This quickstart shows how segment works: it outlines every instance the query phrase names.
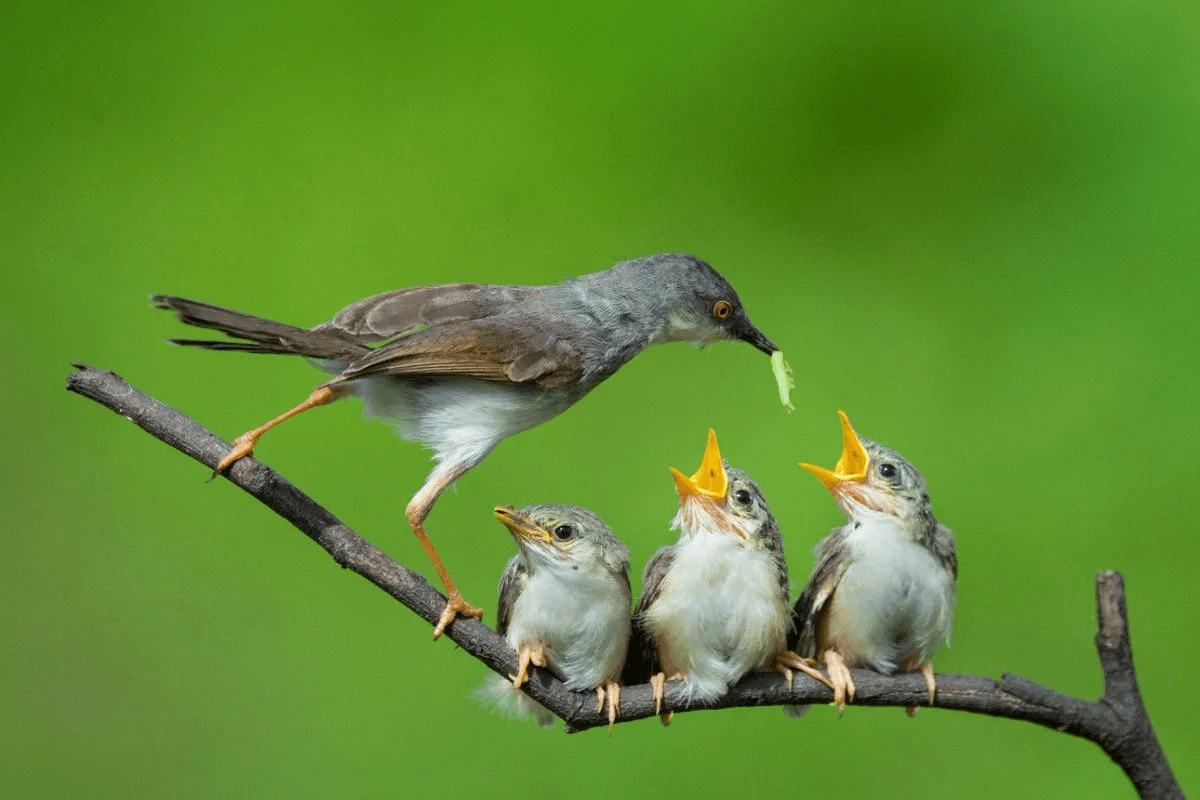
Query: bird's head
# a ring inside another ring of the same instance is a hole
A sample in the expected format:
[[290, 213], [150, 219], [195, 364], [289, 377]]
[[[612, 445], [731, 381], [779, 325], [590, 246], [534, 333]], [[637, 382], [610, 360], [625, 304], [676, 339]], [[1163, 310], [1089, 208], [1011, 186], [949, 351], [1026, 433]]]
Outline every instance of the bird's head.
[[689, 341], [702, 345], [720, 339], [740, 339], [771, 356], [778, 348], [753, 325], [735, 290], [723, 276], [707, 263], [689, 254], [668, 253], [635, 260], [641, 273], [642, 292], [661, 299], [664, 320], [655, 334], [655, 341]]
[[700, 468], [691, 476], [671, 468], [680, 500], [680, 508], [674, 524], [687, 536], [702, 530], [731, 533], [748, 542], [756, 542], [776, 524], [760, 488], [751, 477], [740, 469], [726, 465], [722, 460], [715, 432], [710, 429], [706, 448]]
[[829, 489], [846, 515], [851, 518], [865, 510], [883, 513], [908, 521], [923, 523], [932, 518], [929, 496], [924, 479], [917, 468], [895, 451], [858, 435], [844, 412], [839, 411], [843, 434], [843, 453], [832, 471], [806, 462], [800, 465], [810, 471]]
[[531, 572], [543, 569], [566, 573], [593, 574], [605, 571], [615, 574], [624, 574], [628, 571], [629, 551], [599, 516], [587, 509], [577, 506], [554, 504], [537, 504], [517, 510], [507, 505], [496, 506], [494, 514], [511, 533], [518, 548]]

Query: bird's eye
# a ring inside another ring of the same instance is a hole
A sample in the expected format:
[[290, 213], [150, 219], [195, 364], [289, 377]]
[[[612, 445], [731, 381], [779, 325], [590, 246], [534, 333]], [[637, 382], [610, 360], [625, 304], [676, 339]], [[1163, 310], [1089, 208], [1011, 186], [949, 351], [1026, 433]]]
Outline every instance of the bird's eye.
[[745, 489], [740, 489], [735, 492], [734, 497], [737, 502], [742, 505], [749, 505], [751, 501], [751, 495], [749, 491]]
[[898, 473], [898, 468], [893, 464], [888, 462], [884, 462], [879, 465], [878, 471], [881, 477], [888, 479], [894, 478]]
[[733, 306], [728, 300], [718, 300], [714, 306], [712, 313], [717, 320], [725, 320], [729, 318], [733, 311]]
[[553, 531], [555, 538], [561, 541], [565, 541], [571, 539], [574, 533], [574, 530], [572, 525], [565, 523], [557, 526]]

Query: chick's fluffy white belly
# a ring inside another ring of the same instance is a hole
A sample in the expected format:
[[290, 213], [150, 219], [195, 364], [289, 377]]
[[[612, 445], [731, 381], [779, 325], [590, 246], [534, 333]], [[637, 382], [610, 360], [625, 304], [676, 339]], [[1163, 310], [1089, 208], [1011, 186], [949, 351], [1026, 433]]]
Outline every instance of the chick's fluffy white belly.
[[949, 641], [955, 592], [953, 578], [927, 549], [906, 538], [889, 523], [874, 520], [860, 525], [850, 533], [846, 543], [851, 548], [852, 562], [838, 584], [829, 613], [828, 637], [850, 666], [869, 666], [887, 675], [904, 666], [908, 658], [916, 658], [916, 664], [924, 663], [943, 641]]
[[368, 379], [354, 383], [354, 389], [363, 398], [366, 415], [387, 419], [393, 423], [403, 438], [420, 442], [433, 449], [438, 462], [477, 464], [502, 439], [535, 426], [557, 415], [570, 406], [574, 399], [567, 391], [533, 386], [451, 377], [408, 379], [386, 377]]
[[784, 647], [788, 615], [772, 555], [764, 550], [742, 547], [730, 534], [701, 532], [680, 540], [672, 566], [663, 579], [660, 597], [646, 612], [646, 625], [672, 664], [664, 664], [665, 669], [677, 669], [685, 674], [684, 698], [708, 700], [722, 695], [733, 682], [751, 670], [765, 666], [776, 651]]
[[515, 650], [525, 643], [545, 642], [550, 667], [563, 681], [569, 690], [591, 690], [607, 678], [616, 678], [624, 662], [630, 633], [629, 600], [610, 575], [593, 579], [574, 573], [563, 580], [552, 572], [540, 571], [528, 583], [514, 605], [506, 640]]

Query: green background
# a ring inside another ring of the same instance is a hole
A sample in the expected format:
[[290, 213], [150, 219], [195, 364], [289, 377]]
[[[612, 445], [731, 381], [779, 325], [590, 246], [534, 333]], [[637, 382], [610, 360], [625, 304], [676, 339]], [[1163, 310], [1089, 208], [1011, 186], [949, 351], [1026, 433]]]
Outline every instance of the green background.
[[[109, 368], [230, 438], [304, 398], [321, 376], [301, 361], [186, 351], [162, 344], [185, 331], [145, 297], [171, 292], [309, 326], [368, 293], [441, 281], [548, 283], [655, 251], [693, 251], [722, 270], [797, 371], [796, 413], [780, 411], [765, 357], [742, 344], [652, 348], [565, 415], [506, 443], [439, 502], [428, 527], [468, 599], [495, 610], [495, 581], [513, 545], [489, 511], [495, 503], [572, 502], [595, 508], [632, 548], [636, 572], [668, 533], [676, 501], [667, 468], [698, 465], [708, 426], [718, 429], [726, 458], [757, 476], [782, 523], [797, 585], [809, 571], [811, 545], [841, 519], [830, 497], [796, 462], [836, 460], [842, 407], [863, 434], [898, 448], [926, 473], [938, 516], [957, 532], [962, 576], [953, 645], [934, 658], [939, 671], [998, 676], [1007, 669], [1077, 696], [1099, 695], [1092, 580], [1104, 568], [1125, 572], [1138, 672], [1153, 722], [1185, 788], [1200, 779], [1200, 704], [1195, 697], [1198, 437], [1200, 5], [1089, 2], [953, 4], [617, 3], [564, 10], [563, 4], [190, 2], [9, 5], [0, 37], [0, 230], [7, 373], [4, 414], [0, 782], [13, 796], [174, 797], [556, 796], [810, 795], [1127, 797], [1130, 786], [1095, 745], [1030, 725], [947, 711], [851, 708], [840, 721], [825, 707], [796, 722], [772, 708], [682, 715], [668, 731], [651, 720], [571, 737], [493, 715], [469, 698], [485, 671], [403, 608], [353, 575], [246, 495], [61, 386], [73, 360]], [[365, 421], [353, 400], [306, 416], [265, 439], [260, 456], [401, 562], [430, 573], [401, 513], [429, 466], [426, 452]]]

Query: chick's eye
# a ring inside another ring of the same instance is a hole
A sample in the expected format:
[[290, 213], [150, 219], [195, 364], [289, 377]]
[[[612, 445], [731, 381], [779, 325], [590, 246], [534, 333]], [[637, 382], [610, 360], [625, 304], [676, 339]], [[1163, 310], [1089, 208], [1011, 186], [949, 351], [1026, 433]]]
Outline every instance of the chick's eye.
[[889, 479], [894, 478], [898, 473], [897, 467], [891, 463], [885, 462], [880, 464], [878, 471], [881, 477]]
[[554, 535], [558, 540], [563, 541], [569, 540], [574, 535], [574, 528], [569, 524], [564, 523], [557, 526], [553, 531]]
[[717, 319], [722, 321], [728, 319], [731, 315], [733, 311], [733, 306], [728, 300], [718, 300], [713, 308], [713, 316]]
[[735, 492], [734, 497], [737, 502], [742, 505], [749, 505], [751, 500], [751, 495], [749, 491], [745, 489], [740, 489]]

